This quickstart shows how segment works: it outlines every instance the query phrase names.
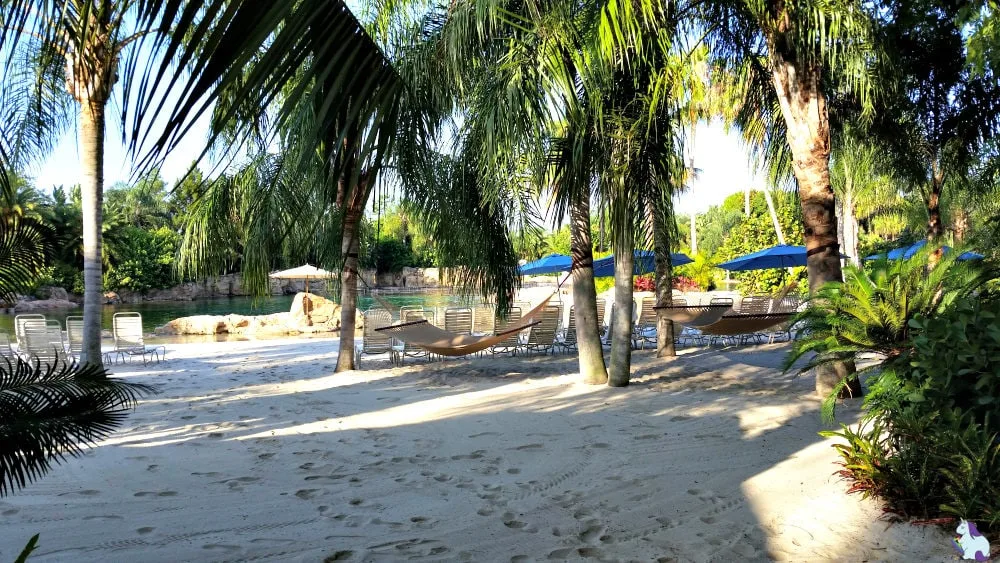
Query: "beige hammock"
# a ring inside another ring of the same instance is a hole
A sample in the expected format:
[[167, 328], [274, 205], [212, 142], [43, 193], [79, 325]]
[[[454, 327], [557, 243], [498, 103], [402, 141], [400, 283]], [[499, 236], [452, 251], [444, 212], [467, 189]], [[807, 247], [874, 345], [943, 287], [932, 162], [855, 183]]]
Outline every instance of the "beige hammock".
[[789, 321], [794, 317], [795, 313], [772, 313], [770, 314], [736, 315], [723, 316], [716, 322], [699, 328], [703, 334], [710, 335], [728, 336], [753, 333], [777, 326]]
[[714, 324], [720, 320], [726, 312], [732, 310], [732, 303], [726, 304], [698, 305], [676, 305], [660, 307], [654, 307], [658, 313], [663, 315], [666, 318], [678, 324], [691, 327], [699, 328]]
[[469, 334], [459, 334], [436, 327], [425, 320], [397, 324], [375, 329], [376, 331], [386, 333], [408, 344], [442, 356], [461, 356], [471, 354], [485, 350], [508, 339], [512, 333], [519, 332], [540, 323], [534, 318], [541, 314], [555, 293], [554, 293], [534, 308], [522, 316], [517, 326], [487, 336], [476, 336]]

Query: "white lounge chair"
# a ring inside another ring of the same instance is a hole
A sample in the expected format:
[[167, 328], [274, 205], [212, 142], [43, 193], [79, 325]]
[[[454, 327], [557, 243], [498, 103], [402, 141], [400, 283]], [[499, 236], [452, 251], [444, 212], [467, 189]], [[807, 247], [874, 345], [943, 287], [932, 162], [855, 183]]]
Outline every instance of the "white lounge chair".
[[144, 365], [155, 358], [157, 362], [165, 358], [165, 347], [161, 345], [147, 346], [144, 341], [141, 315], [137, 313], [116, 313], [113, 317], [114, 354], [121, 358], [124, 363], [130, 357], [141, 356]]
[[360, 369], [361, 359], [365, 356], [384, 354], [390, 354], [390, 362], [394, 359], [392, 344], [392, 339], [389, 334], [375, 330], [392, 324], [392, 314], [385, 308], [374, 308], [363, 312], [364, 324], [361, 347], [355, 349], [355, 366]]

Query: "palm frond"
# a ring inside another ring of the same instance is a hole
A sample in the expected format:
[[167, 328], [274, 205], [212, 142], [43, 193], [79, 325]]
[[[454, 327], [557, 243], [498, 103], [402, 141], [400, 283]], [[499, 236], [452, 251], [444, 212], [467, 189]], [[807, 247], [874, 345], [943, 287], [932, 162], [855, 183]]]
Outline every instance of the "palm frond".
[[43, 269], [50, 251], [50, 246], [47, 241], [51, 240], [52, 234], [45, 225], [34, 219], [11, 214], [12, 215], [0, 215], [0, 300], [12, 303], [16, 300], [16, 294], [27, 290]]
[[85, 447], [95, 445], [122, 424], [129, 409], [133, 408], [140, 396], [156, 392], [154, 387], [108, 378], [103, 368], [70, 364], [46, 365], [6, 359], [0, 366], [0, 495], [6, 495], [39, 478], [67, 457], [81, 455]]

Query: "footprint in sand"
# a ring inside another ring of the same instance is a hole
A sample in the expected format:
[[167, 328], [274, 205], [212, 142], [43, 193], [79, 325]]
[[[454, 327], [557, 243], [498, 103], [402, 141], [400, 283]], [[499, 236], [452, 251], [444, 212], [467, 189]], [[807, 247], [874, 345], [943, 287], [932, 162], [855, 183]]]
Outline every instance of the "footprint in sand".
[[87, 516], [82, 519], [87, 521], [92, 520], [100, 520], [104, 521], [115, 520], [120, 520], [125, 519], [121, 516], [115, 515], [90, 515], [92, 516]]
[[201, 547], [206, 550], [219, 551], [230, 553], [235, 551], [239, 551], [241, 548], [240, 546], [224, 544], [206, 544]]
[[258, 459], [263, 460], [269, 460], [273, 458], [278, 454], [275, 453], [265, 453], [258, 455]]
[[100, 491], [96, 490], [91, 490], [86, 490], [62, 493], [57, 496], [64, 497], [88, 497], [100, 495]]
[[224, 437], [226, 435], [222, 432], [212, 432], [207, 435], [207, 437], [215, 439], [220, 439]]
[[340, 561], [346, 561], [352, 558], [354, 554], [354, 552], [350, 550], [341, 550], [336, 552], [332, 555], [327, 557], [322, 561], [332, 563]]
[[603, 529], [599, 521], [594, 520], [588, 522], [586, 528], [578, 536], [580, 540], [589, 543], [597, 539], [602, 535]]
[[530, 443], [532, 444], [527, 444], [519, 446], [513, 449], [518, 451], [533, 450], [543, 449], [544, 448], [543, 444], [535, 443]]
[[501, 434], [497, 432], [483, 432], [467, 436], [470, 438], [475, 438], [491, 436], [498, 436]]
[[156, 529], [153, 527], [142, 527], [137, 529], [136, 528], [136, 532], [141, 535], [145, 535], [150, 533], [154, 531]]
[[600, 442], [598, 443], [591, 444], [591, 447], [597, 449], [607, 449], [611, 447], [610, 444]]
[[158, 492], [152, 491], [141, 491], [134, 494], [135, 497], [150, 497], [154, 496], [159, 497], [169, 497], [176, 496], [178, 493], [174, 491], [162, 491]]
[[192, 472], [191, 474], [192, 476], [213, 477], [217, 477], [221, 475], [221, 473], [217, 472]]
[[669, 421], [674, 422], [686, 421], [691, 419], [692, 417], [684, 415], [678, 415], [670, 418]]
[[507, 473], [512, 475], [516, 475], [521, 473], [521, 470], [517, 468], [511, 468], [506, 471]]
[[196, 418], [196, 416], [194, 415], [187, 415], [179, 417], [183, 420], [190, 420]]
[[508, 512], [503, 514], [504, 525], [508, 528], [531, 533], [535, 533], [539, 530], [537, 528], [517, 519], [515, 514], [511, 512]]
[[4, 510], [1, 514], [4, 516], [9, 516], [16, 515], [19, 511], [19, 509], [6, 509], [8, 510]]

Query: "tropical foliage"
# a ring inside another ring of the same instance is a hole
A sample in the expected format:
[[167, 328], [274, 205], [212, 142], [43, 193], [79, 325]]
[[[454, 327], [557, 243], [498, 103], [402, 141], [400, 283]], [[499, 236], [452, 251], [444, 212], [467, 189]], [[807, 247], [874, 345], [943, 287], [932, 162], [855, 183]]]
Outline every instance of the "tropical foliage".
[[[847, 268], [844, 282], [828, 284], [811, 298], [810, 308], [798, 316], [799, 328], [806, 336], [795, 343], [786, 363], [789, 367], [802, 357], [808, 357], [804, 369], [831, 362], [856, 361], [863, 364], [868, 389], [861, 423], [823, 434], [844, 439], [836, 447], [844, 460], [841, 475], [852, 482], [851, 490], [884, 499], [889, 509], [906, 517], [930, 518], [954, 516], [975, 520], [993, 528], [1000, 524], [1000, 442], [997, 438], [997, 398], [1000, 391], [1000, 365], [995, 361], [1000, 350], [1000, 333], [995, 326], [1000, 308], [992, 289], [997, 273], [975, 262], [960, 262], [956, 251], [932, 261], [928, 250], [908, 260], [877, 262], [868, 269]], [[824, 417], [832, 419], [836, 391], [824, 402]]]

